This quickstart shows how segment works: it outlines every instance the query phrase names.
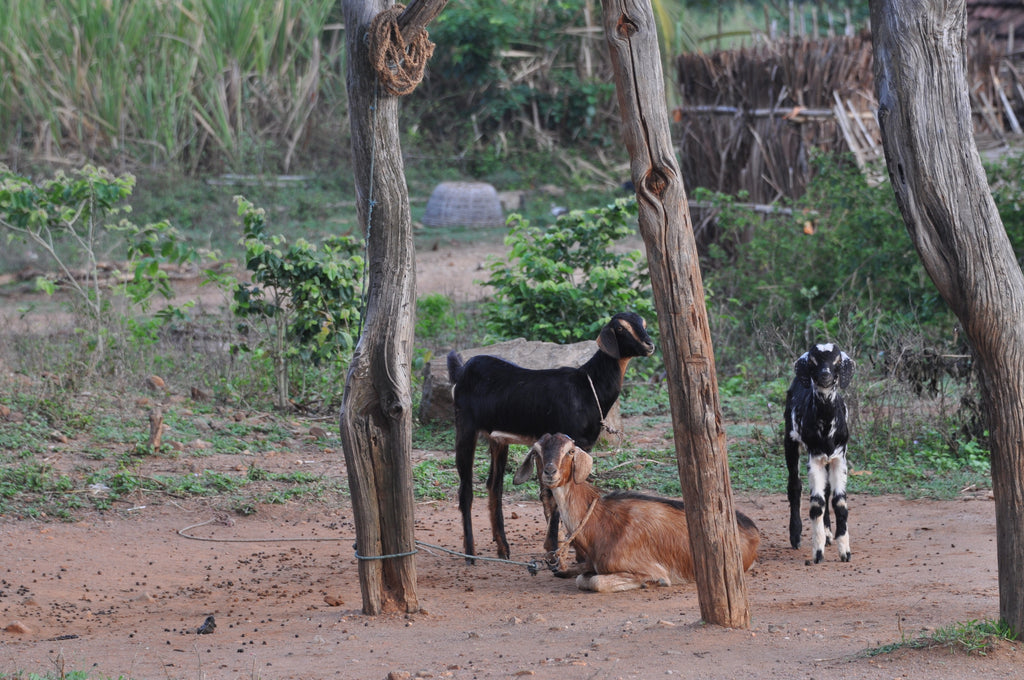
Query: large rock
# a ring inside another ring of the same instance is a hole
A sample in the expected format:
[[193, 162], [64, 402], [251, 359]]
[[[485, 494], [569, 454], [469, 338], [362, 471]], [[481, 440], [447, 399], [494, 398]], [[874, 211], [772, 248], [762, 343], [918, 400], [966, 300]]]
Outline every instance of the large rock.
[[[499, 357], [526, 368], [537, 369], [570, 366], [578, 367], [587, 361], [597, 350], [596, 341], [586, 341], [566, 345], [520, 339], [514, 340], [483, 347], [458, 350], [464, 361], [476, 355], [485, 354]], [[419, 415], [421, 421], [433, 421], [454, 422], [454, 409], [447, 369], [447, 358], [443, 355], [432, 359], [424, 369], [424, 380]], [[621, 431], [621, 416], [617, 401], [604, 421], [608, 426]]]

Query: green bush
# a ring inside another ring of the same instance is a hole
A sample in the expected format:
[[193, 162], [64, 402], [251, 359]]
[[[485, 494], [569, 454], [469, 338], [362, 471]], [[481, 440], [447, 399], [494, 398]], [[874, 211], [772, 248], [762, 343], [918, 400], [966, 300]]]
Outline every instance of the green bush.
[[775, 348], [787, 357], [799, 355], [811, 343], [827, 339], [839, 342], [851, 354], [864, 355], [885, 348], [887, 329], [910, 326], [933, 338], [950, 326], [950, 313], [924, 270], [910, 240], [888, 184], [870, 186], [855, 165], [843, 156], [815, 156], [816, 172], [804, 197], [790, 205], [791, 212], [760, 216], [731, 197], [697, 191], [694, 197], [712, 202], [718, 210], [718, 239], [710, 245], [703, 262], [715, 345], [727, 352], [719, 361], [727, 366], [744, 362], [745, 357]]
[[[56, 278], [37, 277], [36, 286], [50, 294], [59, 286], [71, 292], [72, 307], [84, 338], [86, 374], [109, 356], [108, 349], [129, 339], [142, 343], [153, 343], [161, 322], [179, 315], [181, 310], [168, 304], [153, 319], [135, 318], [128, 312], [122, 312], [113, 304], [120, 296], [145, 314], [156, 297], [169, 301], [174, 295], [165, 265], [181, 265], [196, 262], [198, 255], [166, 220], [139, 227], [124, 216], [131, 210], [124, 204], [136, 182], [131, 175], [115, 176], [105, 169], [88, 166], [67, 174], [58, 171], [52, 178], [36, 182], [0, 166], [0, 232], [7, 242], [19, 241], [44, 254], [59, 272]], [[115, 252], [123, 253], [126, 276], [105, 262]]]
[[236, 283], [233, 292], [233, 312], [243, 320], [238, 329], [251, 340], [237, 345], [240, 350], [270, 355], [275, 377], [277, 406], [282, 409], [292, 403], [290, 370], [304, 377], [304, 367], [329, 365], [339, 370], [349, 359], [360, 318], [363, 260], [361, 243], [353, 237], [342, 236], [325, 239], [320, 248], [300, 238], [290, 244], [283, 236], [267, 233], [265, 212], [242, 197], [237, 197], [239, 215], [243, 220], [246, 267], [251, 273], [251, 283]]
[[493, 259], [489, 266], [491, 274], [488, 282], [495, 290], [494, 299], [485, 305], [484, 316], [489, 331], [502, 338], [525, 337], [536, 340], [565, 343], [595, 338], [601, 328], [614, 313], [632, 310], [651, 321], [655, 317], [646, 258], [640, 250], [618, 252], [612, 247], [619, 241], [635, 234], [636, 202], [632, 199], [620, 199], [606, 207], [572, 211], [559, 217], [553, 226], [545, 230], [532, 226], [518, 215], [510, 216], [511, 229], [505, 243], [511, 248], [507, 260]]
[[[430, 38], [437, 44], [426, 79], [410, 97], [403, 114], [418, 134], [429, 135], [432, 130], [444, 135], [426, 141], [450, 144], [453, 139], [473, 140], [469, 144], [512, 152], [509, 142], [514, 136], [513, 146], [520, 148], [524, 140], [535, 141], [538, 147], [548, 149], [553, 139], [560, 144], [583, 144], [611, 149], [620, 140], [614, 85], [609, 79], [587, 77], [577, 65], [585, 61], [582, 52], [590, 42], [586, 36], [566, 40], [566, 30], [585, 28], [587, 15], [580, 0], [540, 4], [534, 0], [468, 0], [450, 6], [430, 25]], [[598, 47], [589, 51], [596, 71], [607, 58], [607, 53]]]

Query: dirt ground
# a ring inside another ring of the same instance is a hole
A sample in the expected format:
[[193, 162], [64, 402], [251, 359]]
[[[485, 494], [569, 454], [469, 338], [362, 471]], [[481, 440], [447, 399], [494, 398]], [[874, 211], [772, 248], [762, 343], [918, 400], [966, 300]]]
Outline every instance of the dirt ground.
[[[461, 547], [461, 530], [454, 501], [423, 502], [417, 507], [417, 574], [420, 614], [362, 616], [350, 505], [343, 497], [323, 504], [262, 507], [256, 515], [228, 517], [202, 500], [181, 501], [152, 494], [72, 523], [0, 519], [0, 674], [87, 671], [94, 678], [304, 678], [660, 678], [1020, 678], [1024, 661], [1021, 645], [1003, 643], [983, 657], [934, 648], [870, 655], [866, 651], [956, 623], [998, 617], [994, 507], [989, 493], [969, 492], [958, 500], [940, 502], [857, 495], [854, 481], [850, 500], [853, 561], [841, 564], [831, 548], [824, 563], [807, 567], [805, 551], [788, 548], [784, 491], [768, 496], [737, 493], [736, 506], [754, 519], [762, 533], [760, 556], [746, 578], [753, 624], [746, 631], [702, 625], [694, 584], [614, 594], [583, 593], [545, 570], [532, 576], [523, 565], [483, 561], [473, 566], [429, 546]], [[419, 291], [473, 296], [466, 283], [481, 278], [482, 251], [441, 247], [419, 254]], [[540, 557], [544, 526], [538, 502], [506, 500], [506, 518], [515, 561]], [[307, 463], [315, 473], [344, 476], [343, 452], [304, 440], [298, 450], [269, 455], [258, 464], [270, 471]], [[481, 554], [493, 556], [483, 500], [474, 505]], [[232, 469], [252, 462], [224, 456], [203, 459], [203, 467]], [[651, 434], [627, 419], [625, 446]], [[196, 632], [211, 615], [216, 625], [207, 635]], [[416, 458], [447, 455], [443, 452], [415, 451]]]

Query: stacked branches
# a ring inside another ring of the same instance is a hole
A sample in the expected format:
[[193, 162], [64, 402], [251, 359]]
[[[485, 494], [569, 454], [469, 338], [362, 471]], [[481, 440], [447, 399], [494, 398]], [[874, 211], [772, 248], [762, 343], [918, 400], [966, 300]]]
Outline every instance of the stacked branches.
[[832, 114], [836, 92], [842, 99], [857, 102], [858, 110], [873, 111], [871, 45], [865, 35], [812, 41], [802, 38], [772, 42], [735, 50], [681, 55], [677, 59], [678, 83], [682, 104], [674, 116], [681, 127], [680, 142], [682, 151], [681, 168], [687, 188], [703, 187], [735, 196], [745, 191], [750, 201], [769, 204], [781, 197], [799, 197], [806, 186], [810, 171], [808, 157], [811, 146], [828, 151], [844, 149], [843, 135]]
[[[851, 151], [864, 170], [866, 162], [881, 155], [880, 134], [874, 116], [875, 109], [871, 39], [864, 33], [853, 36], [811, 40], [803, 37], [763, 42], [736, 50], [683, 54], [676, 58], [677, 82], [682, 103], [675, 112], [682, 154], [681, 169], [687, 188], [701, 187], [735, 196], [745, 192], [749, 201], [762, 204], [802, 197], [813, 169], [808, 158], [812, 147], [827, 153]], [[1019, 132], [1017, 119], [1024, 104], [1024, 84], [1008, 55], [982, 33], [971, 36], [968, 45], [968, 72], [976, 133], [981, 146], [1006, 144], [1005, 131]]]

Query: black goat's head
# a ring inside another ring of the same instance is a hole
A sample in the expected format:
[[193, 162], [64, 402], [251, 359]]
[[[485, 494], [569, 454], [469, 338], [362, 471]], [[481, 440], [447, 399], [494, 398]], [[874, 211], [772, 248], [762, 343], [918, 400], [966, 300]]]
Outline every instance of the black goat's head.
[[647, 332], [645, 320], [637, 314], [630, 312], [623, 312], [614, 315], [610, 321], [603, 327], [597, 340], [598, 347], [607, 354], [617, 359], [650, 356], [655, 350], [655, 346]]
[[796, 376], [803, 387], [810, 389], [813, 385], [818, 392], [830, 394], [834, 392], [837, 386], [842, 389], [847, 388], [852, 379], [854, 367], [854, 361], [845, 352], [841, 351], [832, 343], [816, 344], [797, 360], [794, 367]]

